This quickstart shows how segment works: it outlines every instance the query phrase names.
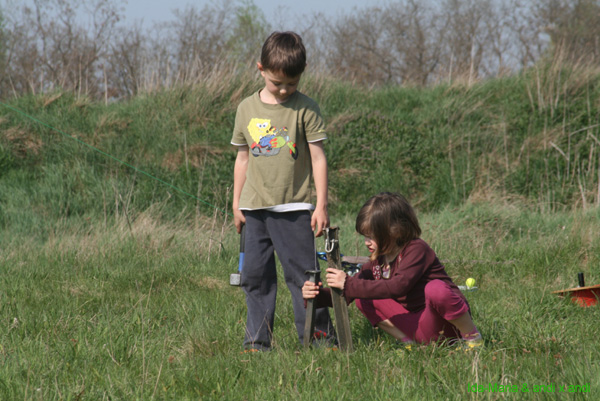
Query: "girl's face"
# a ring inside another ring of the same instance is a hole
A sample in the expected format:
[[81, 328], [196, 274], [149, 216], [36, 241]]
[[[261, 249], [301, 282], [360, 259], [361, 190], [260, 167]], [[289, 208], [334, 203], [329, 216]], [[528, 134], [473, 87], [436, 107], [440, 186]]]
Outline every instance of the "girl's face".
[[370, 253], [373, 254], [377, 249], [378, 248], [376, 243], [372, 238], [365, 236], [364, 238], [365, 244]]

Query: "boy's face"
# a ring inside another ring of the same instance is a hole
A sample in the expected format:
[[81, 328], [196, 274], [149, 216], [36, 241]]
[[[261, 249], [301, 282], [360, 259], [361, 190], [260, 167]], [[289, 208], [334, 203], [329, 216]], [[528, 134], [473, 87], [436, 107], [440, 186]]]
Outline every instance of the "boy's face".
[[280, 71], [273, 71], [264, 69], [260, 63], [258, 63], [258, 67], [261, 72], [262, 77], [265, 79], [265, 87], [266, 91], [261, 92], [261, 99], [267, 103], [276, 104], [285, 102], [296, 90], [301, 77], [301, 74], [295, 77], [289, 77]]

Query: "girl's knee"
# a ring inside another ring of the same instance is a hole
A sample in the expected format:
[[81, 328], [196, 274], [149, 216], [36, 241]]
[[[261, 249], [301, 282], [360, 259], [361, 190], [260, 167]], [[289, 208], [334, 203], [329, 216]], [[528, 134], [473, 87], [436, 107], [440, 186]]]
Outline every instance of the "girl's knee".
[[426, 302], [435, 303], [442, 303], [446, 301], [449, 295], [451, 295], [451, 290], [449, 286], [442, 280], [437, 279], [429, 282], [425, 285], [424, 291]]

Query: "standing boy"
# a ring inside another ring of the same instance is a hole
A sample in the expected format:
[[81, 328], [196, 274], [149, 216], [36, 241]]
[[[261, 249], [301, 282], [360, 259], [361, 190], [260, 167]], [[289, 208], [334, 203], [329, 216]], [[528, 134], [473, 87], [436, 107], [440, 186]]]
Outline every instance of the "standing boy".
[[[326, 138], [325, 127], [317, 103], [296, 89], [306, 65], [306, 52], [300, 36], [292, 32], [273, 32], [264, 43], [258, 68], [265, 82], [265, 87], [242, 101], [238, 108], [231, 143], [238, 148], [234, 171], [233, 210], [236, 228], [239, 234], [244, 223], [246, 226], [245, 256], [240, 283], [246, 294], [247, 322], [244, 348], [248, 350], [271, 350], [277, 287], [277, 279], [274, 252], [276, 252], [283, 268], [286, 283], [291, 292], [296, 326], [299, 338], [302, 343], [306, 313], [301, 288], [306, 278], [305, 271], [315, 269], [317, 263], [313, 230], [318, 237], [329, 224], [327, 208], [327, 165], [322, 143]], [[318, 311], [315, 320], [315, 332], [331, 339], [333, 330], [327, 308]], [[316, 206], [311, 205], [311, 175], [313, 175], [317, 199]]]

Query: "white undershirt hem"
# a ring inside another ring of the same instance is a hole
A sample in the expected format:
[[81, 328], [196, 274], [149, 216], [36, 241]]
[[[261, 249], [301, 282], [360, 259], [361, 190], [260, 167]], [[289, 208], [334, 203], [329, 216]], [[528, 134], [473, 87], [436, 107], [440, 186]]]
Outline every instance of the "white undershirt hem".
[[261, 208], [254, 208], [256, 209], [248, 208], [240, 208], [240, 210], [266, 210], [272, 212], [277, 212], [281, 213], [284, 212], [301, 211], [306, 210], [311, 211], [315, 209], [314, 205], [307, 203], [299, 202], [297, 203], [289, 203]]

